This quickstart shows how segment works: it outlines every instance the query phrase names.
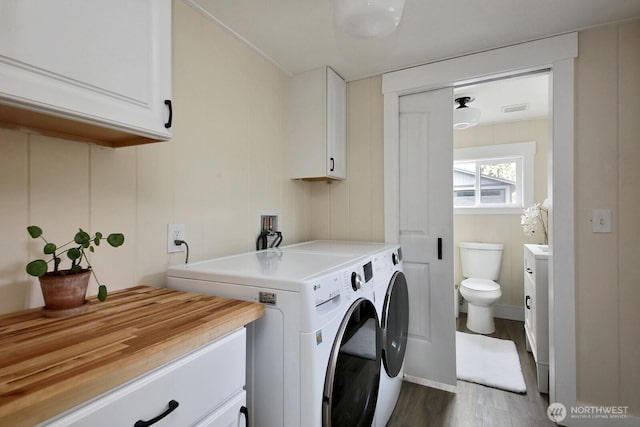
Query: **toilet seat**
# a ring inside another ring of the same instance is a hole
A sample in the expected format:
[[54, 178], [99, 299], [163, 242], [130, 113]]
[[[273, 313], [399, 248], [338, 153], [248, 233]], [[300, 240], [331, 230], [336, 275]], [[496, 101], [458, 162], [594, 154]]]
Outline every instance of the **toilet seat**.
[[486, 305], [493, 302], [502, 296], [500, 285], [494, 281], [485, 279], [470, 278], [464, 280], [461, 282], [460, 291], [464, 298], [468, 300], [469, 302], [482, 305]]
[[478, 291], [493, 291], [500, 290], [500, 285], [494, 281], [485, 279], [469, 278], [461, 281], [461, 285], [471, 290]]

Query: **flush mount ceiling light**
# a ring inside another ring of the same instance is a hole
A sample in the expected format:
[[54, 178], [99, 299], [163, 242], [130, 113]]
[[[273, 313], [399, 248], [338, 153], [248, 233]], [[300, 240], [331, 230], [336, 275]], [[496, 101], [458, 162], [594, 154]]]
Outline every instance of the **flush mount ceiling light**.
[[402, 17], [405, 0], [334, 0], [334, 12], [338, 28], [345, 33], [355, 37], [368, 38], [382, 38], [391, 34], [398, 26]]
[[477, 108], [467, 106], [466, 104], [475, 100], [476, 99], [468, 96], [464, 96], [455, 99], [455, 101], [458, 105], [454, 110], [454, 129], [460, 130], [469, 128], [477, 125], [479, 121], [481, 113], [479, 109]]

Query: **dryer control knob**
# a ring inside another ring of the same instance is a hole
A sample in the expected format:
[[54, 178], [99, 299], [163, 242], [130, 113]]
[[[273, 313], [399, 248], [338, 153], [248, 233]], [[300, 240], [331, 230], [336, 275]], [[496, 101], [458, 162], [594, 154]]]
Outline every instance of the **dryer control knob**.
[[358, 273], [354, 272], [353, 272], [351, 276], [351, 285], [353, 290], [356, 291], [362, 287], [362, 281], [361, 277]]
[[399, 259], [398, 255], [394, 252], [393, 254], [392, 252], [392, 261], [394, 266], [398, 264], [399, 263]]

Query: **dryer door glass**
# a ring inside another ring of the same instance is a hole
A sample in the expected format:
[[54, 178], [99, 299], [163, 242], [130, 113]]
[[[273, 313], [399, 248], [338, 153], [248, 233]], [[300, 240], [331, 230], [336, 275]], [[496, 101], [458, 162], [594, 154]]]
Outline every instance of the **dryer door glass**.
[[334, 342], [325, 380], [322, 416], [323, 426], [345, 426], [353, 427], [362, 426], [370, 427], [373, 421], [379, 388], [382, 336], [375, 308], [371, 301], [361, 298], [352, 304], [341, 324]]
[[402, 367], [405, 355], [408, 334], [409, 314], [409, 304], [407, 283], [405, 276], [402, 272], [398, 271], [393, 276], [387, 289], [382, 316], [383, 350], [382, 359], [388, 375], [393, 378], [398, 375]]

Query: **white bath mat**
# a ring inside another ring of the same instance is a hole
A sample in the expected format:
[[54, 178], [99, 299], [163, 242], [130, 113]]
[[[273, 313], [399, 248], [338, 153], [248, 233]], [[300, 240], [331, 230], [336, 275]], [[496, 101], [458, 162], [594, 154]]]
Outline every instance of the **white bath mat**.
[[456, 352], [457, 378], [461, 380], [523, 394], [527, 392], [516, 347], [514, 342], [509, 340], [503, 340], [480, 335], [456, 332]]

